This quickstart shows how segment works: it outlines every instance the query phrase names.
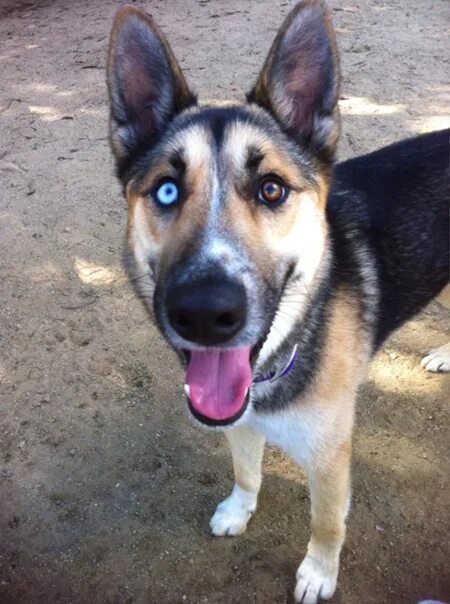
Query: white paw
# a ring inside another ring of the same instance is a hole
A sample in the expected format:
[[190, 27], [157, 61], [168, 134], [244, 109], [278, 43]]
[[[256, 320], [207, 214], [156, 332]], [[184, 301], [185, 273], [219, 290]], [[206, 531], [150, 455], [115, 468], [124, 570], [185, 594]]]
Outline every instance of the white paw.
[[421, 364], [427, 371], [434, 372], [450, 372], [450, 344], [449, 342], [438, 348], [432, 350], [422, 359]]
[[335, 592], [338, 572], [338, 564], [331, 565], [307, 555], [297, 570], [296, 577], [297, 582], [294, 594], [296, 603], [309, 604], [317, 604], [322, 599], [326, 600], [331, 598]]
[[257, 494], [252, 493], [245, 491], [236, 484], [230, 496], [220, 503], [210, 521], [210, 527], [213, 534], [217, 536], [234, 536], [244, 533], [248, 522], [256, 508], [257, 498]]

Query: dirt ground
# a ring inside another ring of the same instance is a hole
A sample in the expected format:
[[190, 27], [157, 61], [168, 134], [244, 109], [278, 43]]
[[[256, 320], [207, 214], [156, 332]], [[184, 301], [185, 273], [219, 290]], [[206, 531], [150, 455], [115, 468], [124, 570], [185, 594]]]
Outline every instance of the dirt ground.
[[[223, 438], [192, 428], [182, 402], [182, 376], [174, 357], [158, 337], [128, 285], [120, 264], [126, 209], [116, 182], [107, 138], [107, 109], [104, 76], [105, 52], [113, 14], [120, 3], [113, 0], [0, 1], [0, 266], [1, 270], [0, 449], [0, 604], [290, 604], [296, 570], [308, 540], [308, 503], [303, 473], [278, 451], [268, 449], [259, 510], [244, 537], [219, 540], [208, 535], [208, 518], [232, 485], [231, 464]], [[449, 376], [427, 374], [418, 363], [423, 352], [449, 338], [449, 311], [435, 303], [390, 340], [376, 359], [361, 392], [355, 441], [353, 503], [335, 604], [411, 604], [423, 597], [450, 599], [449, 558]], [[340, 158], [352, 156], [412, 134], [446, 126], [449, 97], [448, 1], [444, 0], [331, 1], [342, 57], [343, 78], [342, 105], [344, 119]], [[238, 98], [255, 77], [278, 25], [293, 2], [228, 0], [136, 1], [154, 14], [167, 33], [187, 76], [203, 98]]]

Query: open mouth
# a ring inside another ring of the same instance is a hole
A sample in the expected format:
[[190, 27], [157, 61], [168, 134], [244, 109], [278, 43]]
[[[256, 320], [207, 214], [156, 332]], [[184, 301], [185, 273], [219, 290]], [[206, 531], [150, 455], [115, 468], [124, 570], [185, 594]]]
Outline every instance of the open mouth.
[[[257, 359], [270, 332], [275, 314], [268, 312], [267, 316], [272, 316], [272, 321], [266, 323], [261, 332], [259, 340], [252, 345], [230, 348], [216, 348], [212, 345], [197, 349], [180, 349], [185, 357], [187, 365], [185, 384], [185, 391], [190, 412], [199, 421], [206, 425], [213, 426], [224, 426], [233, 424], [243, 415], [247, 408], [250, 398], [249, 393], [253, 384], [278, 379], [277, 373], [273, 370], [264, 374], [254, 376], [253, 371]], [[296, 347], [279, 375], [289, 371], [296, 358]], [[285, 279], [286, 284], [292, 272], [290, 267]], [[285, 286], [281, 290], [280, 298], [282, 297]], [[185, 337], [184, 333], [180, 334]]]
[[214, 349], [192, 350], [187, 353], [188, 364], [185, 389], [190, 410], [194, 416], [203, 423], [216, 426], [232, 424], [242, 416], [247, 406], [249, 398], [249, 391], [253, 381], [252, 362], [252, 347], [242, 347], [230, 349]]

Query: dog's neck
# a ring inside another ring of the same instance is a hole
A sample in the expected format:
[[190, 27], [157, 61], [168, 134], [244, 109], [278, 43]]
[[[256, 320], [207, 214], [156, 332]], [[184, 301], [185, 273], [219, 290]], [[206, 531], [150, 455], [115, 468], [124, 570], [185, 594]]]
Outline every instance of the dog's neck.
[[278, 370], [274, 369], [264, 373], [256, 375], [253, 381], [254, 384], [257, 384], [266, 382], [273, 383], [279, 379], [288, 375], [292, 370], [296, 362], [298, 355], [298, 344], [295, 344], [289, 356], [287, 357], [286, 362], [282, 368]]

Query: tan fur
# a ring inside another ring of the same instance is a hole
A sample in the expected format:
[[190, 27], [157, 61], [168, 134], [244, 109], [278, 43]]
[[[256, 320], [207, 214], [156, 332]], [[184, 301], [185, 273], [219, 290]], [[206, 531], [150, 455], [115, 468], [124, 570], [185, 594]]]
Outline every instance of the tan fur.
[[324, 348], [321, 363], [314, 390], [315, 396], [326, 403], [333, 405], [344, 397], [350, 397], [356, 390], [364, 374], [365, 367], [369, 359], [370, 347], [366, 336], [362, 332], [362, 327], [359, 315], [359, 302], [352, 298], [351, 294], [342, 289], [337, 294], [331, 312], [327, 328], [326, 342]]
[[[298, 416], [294, 413], [292, 421], [308, 421], [308, 429], [322, 435], [306, 467], [311, 503], [311, 536], [307, 551], [308, 564], [320, 563], [321, 567], [328, 569], [331, 577], [337, 575], [340, 551], [345, 538], [345, 521], [349, 506], [350, 490], [350, 473], [352, 446], [351, 442], [356, 394], [368, 357], [368, 343], [361, 344], [361, 324], [358, 313], [358, 306], [347, 291], [340, 290], [332, 306], [324, 348], [323, 361], [313, 389], [297, 400]], [[259, 489], [263, 439], [255, 442], [254, 432], [249, 432], [246, 427], [231, 429], [227, 434], [232, 453], [236, 484], [256, 496]], [[300, 440], [303, 428], [299, 423], [298, 430]], [[302, 577], [302, 566], [297, 576]], [[254, 446], [254, 453], [248, 453]]]
[[253, 492], [258, 492], [261, 482], [261, 464], [263, 453], [265, 439], [261, 434], [247, 427], [238, 427], [225, 432], [228, 441], [232, 452], [233, 465], [235, 480], [236, 484], [246, 491]]
[[351, 437], [344, 440], [335, 450], [331, 444], [326, 459], [322, 460], [323, 464], [317, 464], [313, 471], [308, 472], [308, 480], [311, 502], [311, 537], [308, 546], [308, 554], [316, 558], [329, 558], [338, 560], [340, 550], [345, 537], [345, 518], [347, 514], [349, 499], [351, 452]]
[[[150, 171], [146, 174], [139, 186], [132, 184], [127, 187], [126, 193], [129, 211], [129, 224], [128, 237], [130, 248], [134, 250], [134, 240], [129, 238], [134, 231], [144, 238], [150, 238], [148, 246], [155, 250], [162, 273], [177, 260], [192, 241], [197, 241], [207, 222], [210, 193], [211, 169], [211, 151], [207, 133], [199, 128], [193, 128], [186, 133], [184, 138], [177, 144], [183, 153], [187, 166], [187, 186], [189, 195], [180, 208], [169, 216], [156, 206], [150, 197], [150, 192], [163, 177], [173, 176], [174, 169], [165, 157]], [[145, 210], [140, 216], [145, 219], [145, 224], [140, 220], [136, 220], [136, 211], [141, 206], [145, 206]]]
[[[369, 355], [369, 345], [361, 333], [362, 328], [358, 313], [358, 306], [349, 293], [342, 289], [337, 295], [331, 311], [321, 365], [313, 390], [306, 399], [302, 398], [297, 403], [299, 407], [312, 405], [318, 412], [321, 422], [328, 425], [324, 432], [324, 439], [307, 470], [311, 504], [311, 536], [306, 554], [315, 560], [320, 560], [324, 566], [337, 569], [340, 551], [345, 538], [345, 519], [348, 511], [350, 492], [351, 441], [357, 388], [362, 379]], [[323, 426], [317, 425], [317, 431], [323, 430]]]
[[[358, 314], [358, 304], [347, 291], [339, 290], [331, 311], [321, 365], [310, 399], [325, 412], [332, 431], [330, 438], [318, 452], [308, 476], [311, 495], [312, 516], [311, 525], [311, 540], [307, 552], [314, 556], [335, 551], [339, 553], [345, 534], [345, 519], [348, 505], [351, 456], [351, 438], [357, 389], [363, 377], [369, 357], [369, 345], [362, 333], [362, 326]], [[305, 402], [300, 400], [299, 405]]]
[[[317, 237], [314, 243], [318, 245], [325, 237], [326, 225], [319, 204], [319, 196], [313, 189], [299, 193], [291, 191], [289, 200], [277, 216], [273, 216], [267, 209], [258, 208], [235, 193], [229, 200], [229, 207], [227, 213], [227, 221], [233, 225], [236, 234], [245, 244], [252, 258], [264, 274], [269, 278], [277, 269], [279, 259], [290, 253], [294, 240], [302, 246], [302, 241], [308, 240], [313, 219], [316, 224]], [[310, 208], [312, 204], [315, 208], [312, 218]], [[309, 209], [304, 206], [309, 203]], [[304, 219], [307, 211], [307, 220]]]
[[144, 196], [131, 191], [127, 191], [126, 197], [128, 205], [128, 237], [130, 238], [132, 231], [137, 231], [154, 245], [159, 247], [161, 244], [161, 232], [156, 222], [152, 218], [151, 209]]
[[230, 128], [224, 147], [226, 149], [224, 154], [233, 172], [238, 175], [245, 167], [245, 163], [247, 159], [248, 149], [254, 147], [261, 151], [265, 155], [258, 169], [258, 173], [262, 175], [266, 174], [270, 172], [275, 173], [282, 177], [291, 187], [299, 189], [304, 188], [306, 184], [304, 179], [296, 164], [292, 162], [289, 156], [282, 147], [278, 146], [269, 138], [256, 127], [248, 124], [239, 123]]

